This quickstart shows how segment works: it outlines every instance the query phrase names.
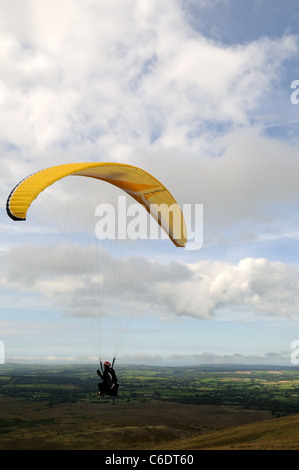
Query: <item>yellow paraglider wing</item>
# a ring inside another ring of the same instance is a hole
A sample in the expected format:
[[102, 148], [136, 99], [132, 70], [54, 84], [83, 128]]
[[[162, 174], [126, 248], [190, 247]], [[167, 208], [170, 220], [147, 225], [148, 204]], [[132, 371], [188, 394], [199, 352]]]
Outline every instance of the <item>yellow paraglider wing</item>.
[[31, 203], [42, 191], [55, 182], [65, 177], [74, 175], [94, 178], [105, 181], [120, 188], [145, 207], [148, 212], [153, 216], [165, 231], [176, 246], [184, 247], [187, 242], [187, 234], [185, 222], [181, 209], [165, 186], [164, 186], [153, 176], [141, 169], [127, 164], [111, 163], [72, 163], [51, 167], [37, 172], [21, 181], [12, 191], [8, 198], [6, 207], [8, 215], [14, 220], [26, 220], [27, 211]]

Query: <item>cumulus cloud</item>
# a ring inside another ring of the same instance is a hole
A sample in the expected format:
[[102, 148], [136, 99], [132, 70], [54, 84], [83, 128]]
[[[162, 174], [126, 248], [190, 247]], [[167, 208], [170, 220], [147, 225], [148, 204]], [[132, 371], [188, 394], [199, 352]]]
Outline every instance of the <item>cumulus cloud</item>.
[[185, 315], [197, 318], [210, 318], [225, 309], [237, 312], [240, 320], [244, 314], [252, 313], [262, 315], [290, 317], [298, 316], [299, 299], [297, 294], [299, 282], [299, 272], [298, 267], [290, 266], [277, 262], [271, 262], [265, 259], [245, 258], [235, 265], [219, 261], [204, 261], [188, 267], [192, 270], [193, 275], [191, 280], [181, 280], [177, 283], [165, 281], [156, 283], [153, 288], [157, 301], [164, 302], [169, 306], [169, 310], [179, 315]]
[[206, 244], [223, 239], [244, 241], [258, 239], [262, 236], [281, 235], [293, 232], [297, 233], [298, 221], [296, 207], [299, 195], [296, 178], [299, 168], [299, 163], [296, 157], [296, 149], [287, 143], [274, 141], [248, 131], [226, 136], [222, 141], [225, 149], [220, 157], [212, 158], [206, 156], [191, 165], [197, 170], [191, 172], [189, 177], [190, 187], [183, 189], [188, 193], [184, 196], [194, 201], [190, 189], [197, 186], [197, 200], [204, 204], [204, 235]]
[[[79, 2], [36, 2], [28, 0], [20, 5], [15, 2], [2, 2], [1, 14], [6, 20], [1, 36], [6, 74], [2, 77], [6, 92], [5, 118], [1, 124], [1, 135], [7, 143], [31, 152], [32, 164], [37, 163], [42, 154], [44, 161], [74, 158], [103, 157], [120, 160], [136, 158], [136, 150], [156, 142], [163, 148], [189, 146], [207, 131], [205, 122], [243, 124], [250, 122], [250, 113], [275, 82], [283, 62], [296, 52], [296, 37], [291, 35], [274, 40], [263, 38], [241, 46], [225, 46], [207, 39], [191, 28], [180, 1], [165, 2], [131, 2], [129, 8], [124, 1], [113, 1], [108, 5], [90, 0], [83, 5]], [[49, 154], [55, 148], [55, 154]]]

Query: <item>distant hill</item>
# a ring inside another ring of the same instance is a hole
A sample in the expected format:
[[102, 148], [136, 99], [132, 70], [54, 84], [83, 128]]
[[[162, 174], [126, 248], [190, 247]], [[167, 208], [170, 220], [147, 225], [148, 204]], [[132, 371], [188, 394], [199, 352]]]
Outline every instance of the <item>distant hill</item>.
[[263, 421], [256, 422], [230, 428], [206, 433], [195, 437], [171, 441], [164, 443], [160, 448], [166, 450], [256, 450], [299, 450], [299, 415], [296, 414], [291, 416]]

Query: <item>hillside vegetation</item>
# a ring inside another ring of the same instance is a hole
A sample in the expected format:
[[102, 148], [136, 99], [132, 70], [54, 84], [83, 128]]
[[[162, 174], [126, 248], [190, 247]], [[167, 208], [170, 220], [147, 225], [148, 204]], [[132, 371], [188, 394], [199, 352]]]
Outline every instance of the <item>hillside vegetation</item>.
[[299, 450], [299, 415], [248, 424], [212, 432], [195, 437], [167, 442], [161, 446], [158, 446], [154, 449], [173, 450], [267, 450]]

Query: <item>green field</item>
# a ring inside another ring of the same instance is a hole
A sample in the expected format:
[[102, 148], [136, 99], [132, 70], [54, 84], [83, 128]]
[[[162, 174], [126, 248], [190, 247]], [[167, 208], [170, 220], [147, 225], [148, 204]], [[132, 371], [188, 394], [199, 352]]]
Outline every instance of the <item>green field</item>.
[[[127, 403], [131, 401], [135, 402], [155, 400], [177, 402], [187, 404], [225, 405], [241, 407], [245, 409], [268, 410], [276, 416], [299, 412], [299, 371], [295, 368], [281, 370], [272, 368], [264, 368], [259, 370], [255, 368], [213, 367], [173, 368], [169, 367], [135, 367], [120, 365], [117, 369], [120, 386], [117, 401], [119, 405]], [[6, 364], [0, 368], [0, 396], [6, 396], [38, 401], [45, 401], [51, 404], [86, 401], [92, 401], [96, 399], [97, 384], [100, 379], [96, 373], [95, 367], [78, 365], [70, 366], [19, 366]]]

